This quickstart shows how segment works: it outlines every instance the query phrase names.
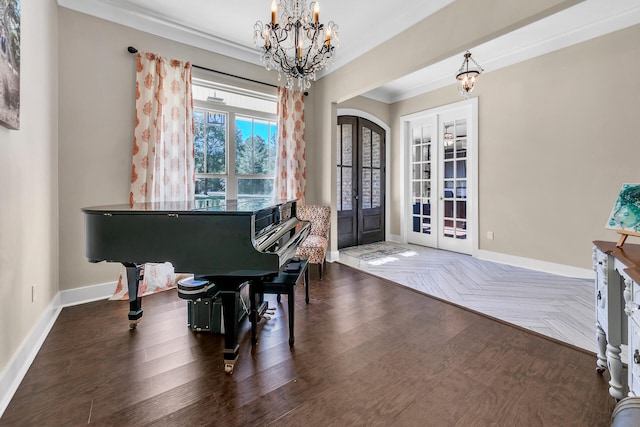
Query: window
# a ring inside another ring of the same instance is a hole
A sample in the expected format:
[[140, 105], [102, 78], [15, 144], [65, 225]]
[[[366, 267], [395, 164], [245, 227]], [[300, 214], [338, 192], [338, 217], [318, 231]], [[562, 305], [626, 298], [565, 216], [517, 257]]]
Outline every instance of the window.
[[273, 196], [277, 131], [276, 116], [277, 100], [275, 95], [266, 94], [201, 80], [194, 78], [193, 86], [194, 108], [194, 138], [196, 185], [196, 200], [217, 199], [258, 198], [271, 199]]

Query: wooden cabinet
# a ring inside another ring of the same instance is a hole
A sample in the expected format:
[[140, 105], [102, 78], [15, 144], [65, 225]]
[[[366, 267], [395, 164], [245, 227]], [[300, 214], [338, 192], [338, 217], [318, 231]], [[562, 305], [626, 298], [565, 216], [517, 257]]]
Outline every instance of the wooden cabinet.
[[[592, 255], [595, 274], [596, 338], [598, 346], [596, 366], [597, 371], [602, 374], [607, 368], [610, 374], [609, 389], [610, 395], [620, 401], [626, 394], [636, 396], [640, 394], [640, 245], [628, 244], [619, 249], [614, 242], [595, 241]], [[622, 384], [623, 360], [621, 356], [621, 344], [628, 344], [628, 353], [624, 362], [628, 364], [628, 388]]]
[[[625, 396], [622, 381], [622, 372], [621, 345], [627, 343], [627, 322], [626, 315], [623, 310], [624, 303], [621, 280], [614, 267], [615, 260], [609, 247], [596, 244], [593, 249], [593, 265], [595, 272], [596, 339], [597, 343], [597, 371], [602, 374], [607, 368], [610, 374], [609, 389], [611, 396], [619, 400]], [[614, 249], [615, 243], [612, 243]]]
[[640, 396], [640, 270], [637, 268], [622, 268], [626, 265], [620, 263], [619, 267], [616, 271], [620, 273], [624, 283], [624, 288], [623, 293], [625, 301], [624, 311], [628, 317], [628, 379], [629, 396]]

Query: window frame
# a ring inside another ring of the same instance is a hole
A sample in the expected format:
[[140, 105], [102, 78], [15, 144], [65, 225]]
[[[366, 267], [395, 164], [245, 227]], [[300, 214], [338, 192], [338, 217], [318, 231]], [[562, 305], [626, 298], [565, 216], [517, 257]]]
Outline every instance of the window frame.
[[[273, 175], [267, 175], [263, 174], [255, 175], [236, 174], [236, 146], [235, 142], [236, 128], [236, 118], [238, 116], [255, 120], [261, 120], [275, 123], [276, 129], [278, 125], [277, 120], [277, 114], [241, 108], [213, 102], [199, 100], [193, 99], [193, 105], [194, 115], [196, 111], [206, 112], [219, 113], [225, 113], [227, 116], [225, 150], [225, 159], [226, 173], [195, 173], [195, 179], [217, 178], [226, 180], [225, 191], [225, 198], [228, 200], [237, 200], [238, 196], [238, 183], [239, 179], [268, 179], [275, 180], [275, 166]], [[276, 155], [277, 153], [277, 139], [276, 141]], [[260, 95], [255, 98], [261, 99]]]

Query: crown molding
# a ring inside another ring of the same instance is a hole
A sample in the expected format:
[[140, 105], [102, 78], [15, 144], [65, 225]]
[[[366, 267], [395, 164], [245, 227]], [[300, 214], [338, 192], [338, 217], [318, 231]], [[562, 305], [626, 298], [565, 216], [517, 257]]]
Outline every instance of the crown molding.
[[136, 7], [129, 3], [118, 0], [103, 0], [98, 2], [82, 0], [59, 0], [57, 5], [76, 11], [161, 37], [254, 64], [260, 65], [259, 56], [256, 50], [246, 46], [212, 34], [192, 28], [148, 11]]

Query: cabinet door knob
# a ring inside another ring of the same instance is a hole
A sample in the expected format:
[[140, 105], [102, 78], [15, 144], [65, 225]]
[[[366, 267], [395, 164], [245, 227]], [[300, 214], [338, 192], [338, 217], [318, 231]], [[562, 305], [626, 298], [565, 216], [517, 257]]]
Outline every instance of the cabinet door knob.
[[640, 351], [637, 349], [636, 349], [633, 356], [635, 364], [640, 364]]

